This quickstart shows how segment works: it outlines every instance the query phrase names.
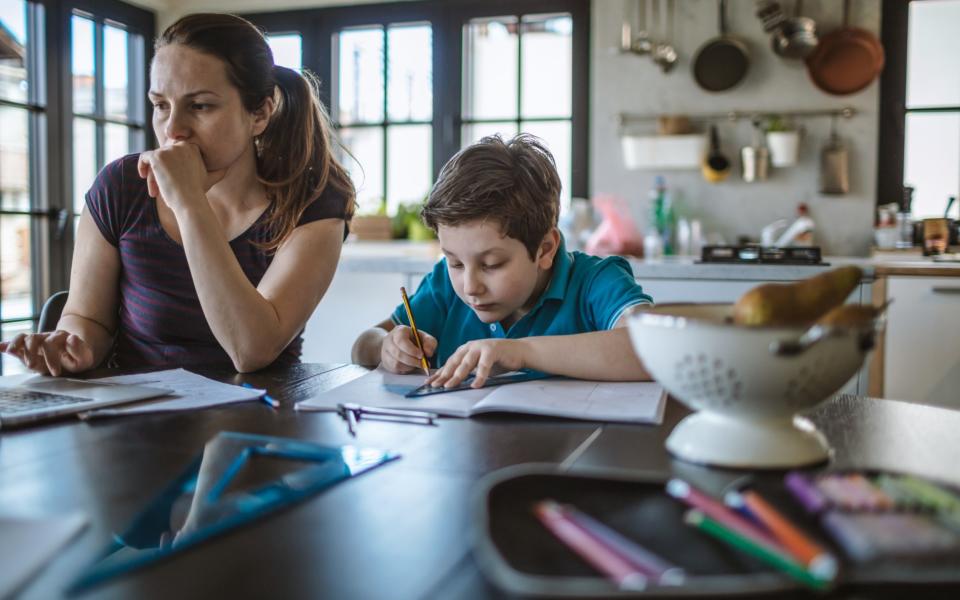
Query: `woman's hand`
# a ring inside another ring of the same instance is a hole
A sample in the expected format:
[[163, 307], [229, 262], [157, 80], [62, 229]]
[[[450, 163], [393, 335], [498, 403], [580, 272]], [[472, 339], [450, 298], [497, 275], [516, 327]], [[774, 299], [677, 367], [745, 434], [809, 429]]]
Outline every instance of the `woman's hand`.
[[76, 373], [88, 370], [94, 367], [94, 352], [92, 347], [78, 336], [62, 330], [52, 332], [33, 334], [19, 334], [8, 342], [0, 343], [0, 351], [16, 356], [27, 368], [36, 372], [56, 376], [66, 373]]
[[[420, 351], [413, 337], [412, 328], [398, 324], [384, 337], [381, 347], [381, 365], [389, 371], [396, 373], [408, 373], [422, 368]], [[419, 335], [424, 348], [424, 352], [427, 358], [431, 357], [435, 352], [438, 344], [437, 339], [428, 333], [420, 330]]]
[[496, 365], [506, 371], [515, 371], [523, 368], [525, 363], [525, 347], [523, 340], [511, 339], [486, 339], [467, 342], [458, 348], [441, 369], [428, 378], [426, 383], [436, 387], [442, 386], [448, 388], [457, 386], [475, 370], [476, 376], [470, 387], [477, 388], [482, 387]]
[[156, 150], [141, 152], [138, 163], [138, 171], [141, 177], [147, 180], [148, 193], [151, 197], [162, 199], [175, 213], [180, 209], [186, 208], [204, 198], [207, 191], [225, 176], [227, 170], [207, 171], [199, 147], [195, 144], [184, 142], [175, 142]]

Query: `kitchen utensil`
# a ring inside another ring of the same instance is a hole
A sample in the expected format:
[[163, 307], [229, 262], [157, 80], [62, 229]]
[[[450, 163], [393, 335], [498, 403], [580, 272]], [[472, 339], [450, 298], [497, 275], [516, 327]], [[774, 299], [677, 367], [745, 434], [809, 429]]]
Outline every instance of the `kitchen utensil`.
[[769, 151], [763, 142], [763, 134], [758, 120], [753, 120], [754, 133], [753, 138], [753, 145], [745, 147], [741, 149], [741, 159], [743, 180], [749, 183], [766, 180], [768, 176], [769, 164]]
[[744, 79], [748, 71], [750, 63], [748, 47], [743, 40], [727, 33], [726, 14], [726, 0], [718, 0], [719, 36], [707, 41], [698, 49], [693, 61], [693, 73], [696, 82], [702, 89], [713, 92], [720, 92], [733, 88]]
[[772, 0], [757, 0], [756, 4], [757, 6], [755, 14], [760, 20], [762, 24], [764, 32], [769, 33], [776, 32], [787, 18], [779, 2]]
[[680, 421], [666, 441], [667, 450], [677, 458], [691, 462], [737, 468], [783, 468], [819, 463], [829, 458], [826, 441], [807, 420], [796, 421], [795, 413], [815, 406], [842, 387], [862, 366], [875, 332], [852, 328], [834, 328], [830, 334], [786, 357], [770, 346], [782, 340], [795, 341], [804, 335], [806, 327], [752, 327], [732, 325], [732, 304], [662, 304], [631, 313], [628, 319], [630, 337], [636, 353], [652, 376], [674, 397], [697, 412]]
[[840, 29], [832, 31], [821, 39], [815, 51], [807, 57], [806, 64], [809, 76], [815, 85], [823, 91], [835, 95], [845, 95], [854, 93], [865, 88], [877, 77], [882, 70], [885, 61], [883, 46], [874, 34], [861, 28], [849, 26], [849, 0], [844, 0], [843, 9], [843, 25]]
[[[655, 44], [652, 53], [652, 59], [661, 69], [663, 73], [669, 73], [678, 61], [678, 55], [674, 47], [665, 40], [671, 36], [673, 28], [673, 4], [672, 0], [667, 0], [666, 10], [659, 10], [658, 15], [663, 13], [664, 19], [662, 23], [661, 38], [663, 40]], [[661, 9], [663, 0], [654, 0], [660, 3]]]
[[808, 17], [800, 16], [803, 4], [802, 0], [796, 0], [794, 16], [782, 22], [780, 26], [775, 30], [771, 40], [772, 48], [777, 55], [790, 59], [798, 59], [805, 58], [816, 50], [818, 43], [815, 21]]
[[730, 161], [726, 156], [722, 154], [719, 143], [718, 131], [716, 125], [711, 125], [710, 132], [710, 146], [708, 152], [703, 161], [701, 169], [704, 179], [711, 183], [716, 183], [725, 180], [729, 175], [731, 167]]
[[820, 160], [820, 190], [821, 194], [842, 195], [849, 193], [849, 154], [847, 148], [837, 133], [835, 127], [835, 118], [831, 125], [831, 130], [829, 139], [821, 151]]
[[638, 0], [637, 5], [637, 19], [636, 36], [634, 37], [632, 31], [633, 11], [629, 9], [630, 4], [628, 3], [628, 13], [625, 17], [621, 30], [621, 39], [620, 46], [621, 52], [629, 52], [640, 55], [650, 54], [653, 49], [653, 43], [649, 36], [646, 25], [647, 0]]
[[947, 249], [950, 235], [950, 221], [946, 218], [928, 218], [922, 220], [923, 226], [923, 256], [931, 256], [945, 253]]

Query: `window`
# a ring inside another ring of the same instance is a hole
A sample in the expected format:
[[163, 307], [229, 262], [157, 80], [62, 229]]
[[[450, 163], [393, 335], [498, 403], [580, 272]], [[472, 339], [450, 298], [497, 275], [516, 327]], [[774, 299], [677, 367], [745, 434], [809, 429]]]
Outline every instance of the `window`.
[[[3, 0], [0, 4], [0, 320], [3, 340], [34, 329], [40, 306], [51, 291], [67, 289], [75, 218], [82, 206], [83, 194], [101, 165], [122, 154], [141, 149], [146, 145], [145, 115], [146, 40], [153, 37], [154, 21], [151, 13], [117, 2]], [[20, 363], [4, 355], [0, 373], [16, 372]]]
[[490, 0], [486, 2], [410, 2], [244, 15], [266, 31], [277, 61], [283, 49], [278, 40], [296, 37], [301, 52], [299, 64], [320, 76], [321, 92], [346, 152], [342, 157], [358, 189], [359, 212], [393, 214], [399, 205], [422, 202], [443, 165], [456, 151], [493, 132], [509, 137], [522, 130], [542, 138], [556, 158], [563, 185], [562, 199], [587, 195], [587, 119], [589, 3], [572, 0]]
[[878, 203], [892, 202], [902, 197], [902, 186], [914, 187], [913, 214], [915, 218], [942, 217], [949, 197], [960, 195], [960, 41], [952, 26], [960, 22], [960, 0], [915, 0], [908, 3], [890, 2], [883, 5], [883, 41], [888, 53], [888, 60], [881, 86], [881, 121], [878, 184]]

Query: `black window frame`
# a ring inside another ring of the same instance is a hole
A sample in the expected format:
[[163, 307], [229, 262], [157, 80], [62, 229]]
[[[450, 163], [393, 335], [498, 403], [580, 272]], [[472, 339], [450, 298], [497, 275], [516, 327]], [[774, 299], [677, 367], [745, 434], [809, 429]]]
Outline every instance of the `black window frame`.
[[[4, 320], [4, 323], [30, 321], [36, 324], [42, 304], [52, 291], [68, 289], [74, 241], [73, 184], [73, 118], [71, 17], [78, 11], [91, 15], [100, 22], [108, 20], [144, 37], [143, 66], [148, 70], [152, 55], [152, 45], [156, 30], [156, 17], [152, 11], [114, 0], [27, 0], [28, 20], [28, 71], [33, 75], [27, 103], [20, 103], [3, 100], [0, 104], [27, 109], [31, 114], [29, 153], [31, 195], [30, 200], [33, 313], [31, 318]], [[136, 125], [143, 128], [145, 148], [156, 143], [149, 125], [150, 106], [144, 90], [133, 90], [129, 98], [142, 117]], [[37, 25], [35, 14], [42, 9], [43, 23]], [[96, 74], [99, 83], [104, 74], [101, 67]], [[40, 33], [44, 36], [41, 45], [36, 37]]]
[[886, 61], [880, 80], [879, 133], [877, 163], [877, 187], [876, 205], [881, 205], [902, 199], [904, 195], [905, 149], [905, 126], [907, 113], [960, 113], [960, 106], [947, 106], [916, 108], [908, 108], [906, 102], [909, 21], [910, 3], [923, 0], [882, 1], [881, 28], [881, 42], [885, 49]]
[[463, 25], [474, 18], [547, 13], [569, 13], [573, 19], [571, 137], [571, 197], [587, 197], [589, 193], [589, 112], [590, 3], [579, 0], [419, 0], [406, 2], [327, 7], [274, 12], [257, 12], [241, 14], [270, 35], [298, 33], [302, 40], [302, 66], [318, 76], [321, 84], [320, 95], [326, 107], [332, 107], [332, 40], [335, 33], [346, 27], [407, 22], [430, 22], [433, 28], [433, 142], [432, 181], [436, 179], [442, 167], [461, 147], [462, 105], [462, 69]]

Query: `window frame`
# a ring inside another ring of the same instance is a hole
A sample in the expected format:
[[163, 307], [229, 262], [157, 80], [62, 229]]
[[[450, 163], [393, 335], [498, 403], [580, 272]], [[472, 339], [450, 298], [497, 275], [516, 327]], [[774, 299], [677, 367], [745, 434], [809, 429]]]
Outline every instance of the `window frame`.
[[[73, 118], [71, 17], [78, 11], [93, 15], [97, 22], [112, 21], [144, 37], [143, 67], [147, 70], [152, 58], [152, 42], [155, 35], [156, 19], [153, 12], [114, 0], [27, 0], [28, 22], [28, 72], [32, 78], [27, 103], [2, 100], [1, 105], [28, 109], [30, 117], [28, 154], [30, 174], [31, 250], [33, 309], [32, 318], [12, 319], [6, 322], [37, 321], [42, 304], [52, 291], [68, 289], [74, 242], [73, 183]], [[140, 104], [145, 147], [151, 147], [155, 142], [148, 120], [149, 104], [144, 90], [130, 90], [131, 109]], [[43, 13], [42, 29], [37, 23], [35, 15], [41, 6]], [[65, 209], [67, 218], [62, 226], [55, 216]], [[102, 35], [97, 62], [102, 65]], [[103, 78], [102, 67], [96, 73], [98, 83]], [[131, 59], [128, 76], [135, 72]], [[98, 142], [98, 156], [102, 151], [102, 144]], [[144, 71], [144, 82], [149, 74]], [[36, 37], [42, 33], [42, 42]]]
[[433, 152], [431, 181], [435, 180], [444, 164], [460, 149], [463, 118], [461, 110], [463, 85], [462, 70], [463, 25], [473, 18], [548, 13], [569, 13], [573, 21], [572, 49], [571, 166], [571, 197], [587, 197], [589, 192], [589, 109], [590, 3], [577, 0], [417, 0], [408, 2], [329, 7], [275, 12], [246, 13], [242, 15], [269, 34], [299, 33], [302, 39], [302, 66], [317, 75], [321, 81], [320, 97], [332, 112], [332, 43], [333, 35], [343, 28], [366, 25], [386, 25], [399, 22], [429, 22], [433, 28], [433, 116], [432, 120]]
[[910, 3], [922, 0], [908, 0], [901, 2], [882, 2], [881, 42], [886, 52], [886, 62], [880, 81], [879, 131], [877, 165], [877, 194], [875, 202], [877, 206], [904, 198], [905, 182], [905, 141], [906, 118], [908, 113], [960, 113], [960, 106], [946, 106], [915, 108], [908, 108], [906, 102], [909, 19]]

